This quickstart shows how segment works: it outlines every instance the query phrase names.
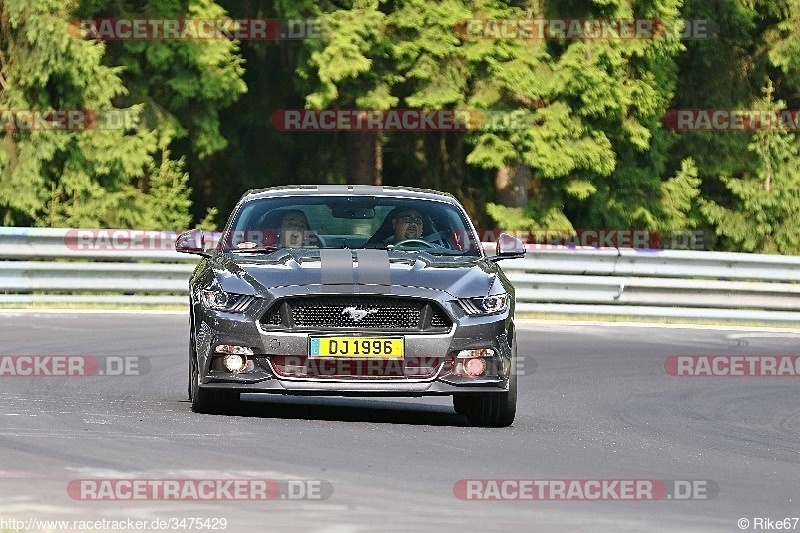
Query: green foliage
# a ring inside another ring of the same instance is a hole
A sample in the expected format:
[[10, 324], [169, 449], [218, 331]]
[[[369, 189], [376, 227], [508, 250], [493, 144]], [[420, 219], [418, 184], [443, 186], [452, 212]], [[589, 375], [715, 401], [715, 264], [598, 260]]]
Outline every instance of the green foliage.
[[772, 27], [766, 30], [764, 34], [764, 40], [768, 50], [768, 56], [772, 65], [780, 68], [792, 86], [796, 89], [800, 87], [800, 3], [793, 1], [787, 1], [786, 3], [776, 2], [777, 14], [780, 21]]
[[528, 231], [552, 229], [550, 230], [567, 231], [573, 229], [572, 225], [558, 207], [539, 208], [532, 202], [525, 208], [513, 208], [494, 203], [487, 204], [487, 212], [501, 229], [515, 231], [526, 230]]
[[[733, 0], [716, 4], [698, 0], [593, 0], [578, 2], [498, 2], [494, 0], [345, 0], [337, 3], [296, 0], [244, 4], [231, 0], [72, 0], [3, 0], [0, 4], [0, 109], [121, 109], [139, 117], [141, 127], [124, 130], [4, 132], [0, 141], [0, 224], [160, 228], [219, 227], [244, 189], [296, 183], [346, 183], [350, 176], [352, 136], [344, 132], [286, 133], [271, 128], [268, 118], [278, 109], [457, 109], [483, 112], [488, 118], [504, 112], [514, 126], [453, 132], [382, 132], [382, 183], [446, 189], [457, 195], [480, 225], [492, 223], [507, 229], [640, 228], [663, 231], [714, 228], [724, 249], [800, 254], [800, 237], [792, 223], [798, 218], [800, 186], [795, 163], [800, 150], [796, 132], [671, 132], [662, 124], [667, 109], [718, 109], [800, 108], [800, 2], [785, 0]], [[230, 16], [321, 20], [325, 36], [302, 41], [148, 40], [101, 43], [73, 37], [68, 21], [82, 17], [223, 17]], [[459, 29], [466, 19], [516, 19], [525, 18], [633, 18], [662, 20], [667, 32], [657, 39], [569, 39], [467, 38]], [[524, 167], [530, 171], [527, 206], [521, 208], [499, 205], [495, 182], [498, 171]], [[708, 39], [680, 40], [681, 19], [710, 19], [712, 34]], [[776, 82], [764, 100], [757, 91], [770, 79]]]
[[693, 158], [688, 158], [681, 162], [681, 167], [675, 176], [661, 183], [661, 201], [663, 208], [663, 218], [658, 225], [658, 229], [665, 231], [678, 231], [696, 228], [698, 223], [696, 216], [692, 216], [696, 209], [697, 199], [700, 194], [699, 188], [701, 181], [697, 176], [699, 172]]
[[309, 92], [305, 95], [306, 107], [313, 109], [323, 109], [331, 107], [352, 107], [368, 109], [389, 109], [397, 103], [398, 99], [390, 94], [390, 86], [397, 78], [387, 66], [386, 57], [390, 52], [385, 41], [384, 30], [385, 16], [379, 9], [378, 0], [357, 0], [349, 11], [344, 9], [317, 13], [328, 38], [310, 40], [306, 43], [309, 49], [307, 61], [299, 66], [298, 74], [306, 83]]
[[[779, 127], [757, 131], [748, 149], [756, 155], [757, 171], [753, 174], [745, 174], [740, 177], [720, 176], [723, 182], [735, 198], [730, 207], [723, 206], [711, 200], [701, 200], [702, 213], [716, 226], [717, 234], [726, 238], [741, 251], [767, 253], [800, 254], [800, 227], [796, 224], [800, 216], [800, 167], [796, 164], [800, 153], [797, 135]], [[773, 100], [773, 86], [771, 81], [765, 89], [765, 97], [756, 103], [756, 110], [779, 110], [785, 108], [785, 102]]]
[[219, 214], [218, 208], [209, 208], [206, 213], [205, 217], [194, 227], [200, 229], [211, 231], [219, 228], [216, 222], [216, 219]]
[[[128, 131], [118, 130], [85, 131], [32, 130], [6, 131], [0, 149], [0, 209], [4, 223], [15, 224], [90, 226], [116, 225], [126, 207], [130, 207], [136, 194], [134, 183], [147, 180], [146, 169], [153, 159], [149, 154], [157, 149], [157, 140], [153, 132], [145, 130]], [[2, 3], [3, 39], [0, 48], [4, 59], [0, 71], [7, 85], [0, 95], [0, 108], [14, 110], [89, 109], [101, 112], [112, 108], [112, 100], [128, 92], [118, 77], [119, 70], [102, 64], [105, 45], [76, 39], [69, 34], [67, 21], [71, 14], [56, 0], [38, 2], [11, 1]], [[139, 110], [132, 107], [129, 112], [136, 114]]]
[[[176, 39], [172, 40], [127, 40], [110, 51], [108, 61], [125, 68], [118, 69], [122, 79], [131, 94], [129, 100], [146, 103], [145, 123], [152, 128], [169, 128], [173, 136], [189, 135], [192, 155], [203, 158], [226, 147], [227, 142], [220, 130], [220, 112], [238, 99], [247, 89], [243, 79], [244, 70], [238, 42], [221, 39]], [[128, 18], [186, 18], [221, 19], [228, 16], [225, 10], [212, 0], [149, 0], [144, 2], [85, 2], [79, 12], [82, 17], [98, 16]]]
[[[0, 72], [5, 83], [0, 98], [0, 108], [11, 110], [59, 110], [86, 109], [99, 114], [111, 110], [124, 111], [137, 122], [124, 129], [91, 129], [79, 131], [37, 130], [6, 131], [0, 144], [0, 218], [4, 224], [77, 227], [131, 227], [147, 229], [181, 229], [191, 224], [189, 176], [185, 171], [185, 157], [173, 161], [167, 148], [175, 137], [191, 131], [196, 154], [202, 156], [224, 147], [225, 142], [218, 129], [217, 106], [230, 104], [244, 89], [235, 45], [226, 41], [128, 41], [121, 48], [79, 38], [71, 21], [78, 16], [108, 14], [109, 2], [86, 2], [79, 7], [54, 0], [36, 1], [14, 0], [2, 3], [2, 38], [0, 42]], [[186, 12], [173, 2], [146, 7], [146, 13], [219, 17], [225, 13], [211, 1], [193, 1]], [[115, 15], [132, 16], [123, 4], [113, 3], [113, 7], [122, 10]], [[178, 118], [169, 111], [186, 116]]]

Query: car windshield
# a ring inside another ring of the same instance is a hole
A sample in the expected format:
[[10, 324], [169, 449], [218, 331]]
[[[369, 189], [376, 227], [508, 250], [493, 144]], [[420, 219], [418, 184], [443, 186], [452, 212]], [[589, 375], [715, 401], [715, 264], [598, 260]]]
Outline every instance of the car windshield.
[[267, 252], [282, 248], [334, 248], [361, 249], [368, 248], [426, 252], [436, 255], [459, 256], [479, 256], [482, 252], [479, 243], [461, 209], [450, 203], [442, 201], [408, 198], [337, 196], [286, 196], [254, 199], [246, 202], [237, 210], [221, 245], [222, 250], [236, 253]]

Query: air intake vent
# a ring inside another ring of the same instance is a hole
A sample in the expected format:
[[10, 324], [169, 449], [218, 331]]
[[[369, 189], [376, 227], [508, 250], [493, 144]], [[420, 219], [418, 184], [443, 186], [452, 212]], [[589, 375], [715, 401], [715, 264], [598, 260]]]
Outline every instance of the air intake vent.
[[[410, 331], [424, 331], [449, 329], [452, 323], [445, 313], [436, 305], [424, 300], [409, 298], [374, 296], [322, 296], [312, 297], [289, 298], [279, 305], [274, 306], [261, 318], [261, 323], [266, 326], [289, 326], [300, 329], [327, 330], [332, 329]], [[286, 304], [291, 321], [291, 325], [283, 324], [280, 311], [281, 306]]]

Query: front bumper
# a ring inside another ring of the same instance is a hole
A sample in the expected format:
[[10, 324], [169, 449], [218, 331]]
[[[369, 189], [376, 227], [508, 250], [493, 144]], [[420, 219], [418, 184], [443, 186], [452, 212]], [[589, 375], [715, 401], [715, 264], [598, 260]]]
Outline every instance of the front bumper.
[[[509, 313], [482, 317], [468, 316], [454, 303], [446, 310], [454, 323], [448, 333], [404, 333], [405, 358], [431, 361], [432, 371], [424, 375], [385, 377], [370, 375], [352, 375], [286, 376], [275, 363], [281, 358], [306, 358], [309, 353], [309, 336], [332, 334], [331, 330], [311, 332], [281, 331], [263, 327], [259, 320], [268, 305], [258, 306], [246, 314], [211, 311], [199, 304], [193, 305], [195, 350], [200, 372], [200, 388], [234, 390], [245, 393], [263, 393], [301, 395], [358, 396], [430, 396], [507, 391], [509, 371], [515, 363], [509, 341], [513, 325]], [[496, 363], [491, 374], [477, 377], [453, 375], [451, 360], [458, 351], [493, 347], [496, 354]], [[249, 347], [253, 352], [253, 367], [250, 371], [234, 373], [226, 371], [221, 365], [221, 355], [214, 353], [215, 346], [226, 344]], [[381, 335], [397, 336], [397, 332], [335, 330], [335, 334], [372, 336]]]
[[497, 379], [483, 384], [462, 385], [456, 386], [440, 381], [416, 382], [388, 381], [375, 381], [365, 382], [361, 381], [301, 380], [291, 381], [283, 379], [269, 379], [253, 384], [212, 381], [200, 387], [221, 390], [234, 390], [244, 393], [263, 393], [291, 395], [338, 396], [378, 396], [385, 397], [444, 396], [465, 393], [507, 392], [507, 384]]

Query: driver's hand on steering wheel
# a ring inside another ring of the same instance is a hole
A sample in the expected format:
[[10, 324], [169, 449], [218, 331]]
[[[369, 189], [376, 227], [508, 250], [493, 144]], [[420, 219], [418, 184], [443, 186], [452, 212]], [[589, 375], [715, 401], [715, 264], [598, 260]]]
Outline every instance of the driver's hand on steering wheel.
[[421, 246], [427, 248], [439, 248], [436, 244], [432, 243], [420, 238], [408, 238], [395, 243], [393, 246], [396, 247], [400, 246], [413, 248]]

